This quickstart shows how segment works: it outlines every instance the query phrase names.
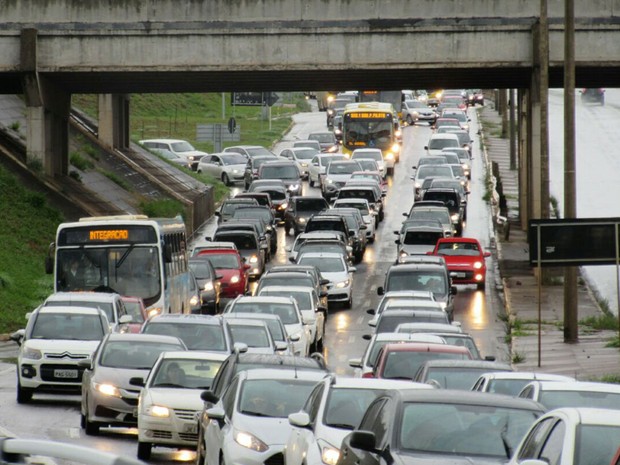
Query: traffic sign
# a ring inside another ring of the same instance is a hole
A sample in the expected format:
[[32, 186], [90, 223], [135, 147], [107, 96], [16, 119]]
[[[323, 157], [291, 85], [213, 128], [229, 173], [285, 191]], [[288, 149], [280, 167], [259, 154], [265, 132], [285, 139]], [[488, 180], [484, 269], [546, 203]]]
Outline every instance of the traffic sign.
[[231, 95], [231, 104], [239, 106], [263, 106], [263, 92], [233, 92]]
[[230, 134], [233, 134], [235, 132], [236, 126], [236, 121], [234, 117], [231, 117], [228, 121], [228, 130]]
[[277, 94], [274, 92], [264, 92], [263, 95], [263, 100], [264, 104], [268, 106], [272, 106], [276, 103], [279, 98]]

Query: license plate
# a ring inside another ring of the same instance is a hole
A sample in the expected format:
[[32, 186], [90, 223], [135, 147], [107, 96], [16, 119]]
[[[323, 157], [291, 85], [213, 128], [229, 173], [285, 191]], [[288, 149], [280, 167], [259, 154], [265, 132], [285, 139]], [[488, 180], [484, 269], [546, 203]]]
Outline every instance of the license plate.
[[197, 434], [197, 424], [193, 423], [189, 423], [184, 425], [183, 430], [184, 433], [195, 434]]
[[54, 378], [73, 379], [77, 379], [78, 377], [78, 370], [76, 369], [55, 369], [54, 372]]
[[466, 277], [466, 273], [462, 272], [455, 272], [454, 275], [456, 278], [464, 278]]

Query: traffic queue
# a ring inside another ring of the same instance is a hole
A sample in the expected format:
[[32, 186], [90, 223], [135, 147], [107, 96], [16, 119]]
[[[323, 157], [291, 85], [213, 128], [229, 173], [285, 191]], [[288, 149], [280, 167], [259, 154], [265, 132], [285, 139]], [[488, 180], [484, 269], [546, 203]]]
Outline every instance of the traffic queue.
[[[309, 135], [308, 142], [279, 152], [248, 155], [243, 175], [225, 177], [229, 183], [242, 183], [245, 191], [224, 201], [217, 212], [218, 226], [210, 237], [193, 245], [189, 262], [198, 284], [200, 305], [184, 313], [151, 315], [120, 297], [105, 307], [68, 293], [37, 308], [15, 340], [22, 345], [18, 361], [17, 402], [26, 403], [38, 392], [72, 392], [81, 394], [80, 424], [86, 435], [100, 435], [105, 428], [120, 426], [138, 428], [137, 458], [148, 461], [159, 447], [195, 450], [197, 465], [350, 465], [391, 461], [514, 464], [551, 457], [540, 437], [553, 437], [557, 456], [582, 458], [552, 463], [611, 463], [620, 445], [620, 418], [609, 409], [620, 408], [620, 389], [601, 383], [586, 383], [553, 374], [515, 372], [512, 366], [481, 353], [474, 338], [462, 330], [453, 310], [457, 286], [475, 286], [476, 292], [485, 293], [488, 252], [475, 237], [464, 237], [472, 171], [471, 107], [476, 101], [471, 91], [445, 91], [431, 109], [428, 94], [412, 91], [399, 109], [384, 104], [358, 103], [350, 91], [334, 101], [347, 101], [337, 113], [328, 114], [329, 129]], [[388, 179], [406, 161], [400, 157], [399, 139], [408, 124], [428, 123], [433, 132], [411, 175], [414, 201], [393, 237], [380, 237], [379, 226], [384, 219]], [[326, 323], [335, 310], [371, 315], [366, 351], [348, 362], [353, 376], [332, 373], [324, 355]], [[395, 241], [395, 257], [377, 291], [379, 303], [367, 309], [351, 289], [355, 274], [368, 246], [386, 240]], [[288, 265], [273, 265], [279, 228], [293, 242], [287, 250]], [[70, 362], [54, 355], [61, 351], [81, 354]]]

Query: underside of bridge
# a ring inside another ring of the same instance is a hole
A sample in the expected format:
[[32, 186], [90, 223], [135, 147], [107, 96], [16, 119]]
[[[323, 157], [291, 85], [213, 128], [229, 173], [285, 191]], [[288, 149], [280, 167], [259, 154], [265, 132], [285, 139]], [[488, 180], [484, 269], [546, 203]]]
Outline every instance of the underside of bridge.
[[[278, 91], [341, 90], [367, 88], [382, 90], [452, 88], [486, 88], [511, 89], [528, 88], [531, 83], [532, 68], [499, 67], [471, 68], [452, 68], [447, 65], [440, 68], [364, 69], [342, 69], [329, 71], [280, 69], [257, 71], [204, 72], [200, 71], [174, 72], [76, 72], [40, 73], [46, 80], [68, 93], [89, 93], [104, 94], [202, 92]], [[576, 84], [578, 88], [605, 87], [620, 87], [620, 69], [612, 66], [578, 66], [576, 70]], [[3, 93], [19, 94], [23, 93], [22, 73], [0, 73], [0, 87]], [[549, 68], [549, 88], [563, 88], [563, 66]]]

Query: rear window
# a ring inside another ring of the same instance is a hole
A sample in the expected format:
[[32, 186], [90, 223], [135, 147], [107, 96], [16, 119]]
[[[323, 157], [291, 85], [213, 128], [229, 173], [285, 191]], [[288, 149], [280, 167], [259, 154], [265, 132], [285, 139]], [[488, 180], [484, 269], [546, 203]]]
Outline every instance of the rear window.
[[403, 244], [408, 245], [435, 245], [439, 239], [443, 237], [443, 232], [427, 231], [408, 231], [405, 235], [403, 242]]
[[405, 272], [392, 272], [388, 274], [386, 286], [386, 291], [402, 291], [411, 290], [430, 291], [437, 295], [446, 295], [448, 288], [447, 276], [444, 272], [428, 271], [413, 271], [409, 270]]
[[236, 245], [237, 249], [242, 250], [257, 249], [258, 247], [256, 240], [254, 236], [246, 235], [230, 235], [218, 236], [216, 232], [214, 237], [214, 241], [223, 241], [232, 242]]
[[340, 231], [344, 232], [348, 234], [343, 227], [342, 221], [332, 220], [311, 221], [307, 223], [305, 231], [307, 232], [318, 231]]
[[325, 209], [329, 207], [326, 201], [322, 198], [298, 198], [295, 204], [298, 211], [319, 211]]
[[274, 166], [266, 164], [261, 167], [261, 178], [266, 179], [295, 179], [299, 178], [299, 172], [296, 166], [290, 165], [291, 166], [276, 165]]
[[203, 350], [226, 351], [226, 344], [222, 327], [218, 325], [211, 325], [188, 323], [151, 322], [144, 326], [143, 333], [173, 336], [177, 337], [183, 341], [189, 350]]

